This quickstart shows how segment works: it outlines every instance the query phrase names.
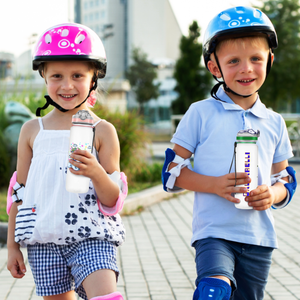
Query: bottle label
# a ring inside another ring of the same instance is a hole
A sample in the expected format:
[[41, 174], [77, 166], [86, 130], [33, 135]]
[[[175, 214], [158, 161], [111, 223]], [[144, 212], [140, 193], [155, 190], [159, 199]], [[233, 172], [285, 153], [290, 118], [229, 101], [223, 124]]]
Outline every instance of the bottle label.
[[[86, 150], [90, 152], [91, 152], [92, 148], [90, 144], [88, 143], [82, 143], [78, 142], [80, 143], [71, 143], [70, 145], [69, 154], [69, 158], [71, 159], [70, 155], [75, 152], [75, 151], [79, 149], [82, 150]], [[73, 165], [69, 162], [68, 164], [68, 168], [72, 168], [73, 170], [78, 171], [79, 169], [79, 168]], [[80, 161], [73, 159], [75, 161], [80, 163]]]

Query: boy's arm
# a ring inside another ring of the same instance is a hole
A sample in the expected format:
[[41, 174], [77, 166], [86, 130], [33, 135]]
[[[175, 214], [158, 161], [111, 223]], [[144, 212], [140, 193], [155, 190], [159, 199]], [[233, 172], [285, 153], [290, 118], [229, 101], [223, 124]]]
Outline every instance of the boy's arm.
[[[187, 168], [182, 168], [180, 175], [176, 180], [175, 185], [178, 187], [196, 192], [213, 193], [218, 195], [233, 203], [239, 203], [238, 199], [232, 196], [233, 193], [241, 193], [246, 192], [246, 187], [235, 187], [235, 184], [239, 185], [244, 184], [250, 182], [249, 176], [245, 173], [237, 173], [237, 179], [235, 182], [235, 174], [233, 173], [226, 174], [218, 177], [199, 174]], [[175, 144], [173, 149], [176, 154], [181, 157], [185, 159], [191, 157], [192, 153], [186, 149], [176, 144]], [[177, 165], [174, 163], [170, 163], [169, 170]]]
[[[286, 188], [285, 188], [284, 184], [280, 182], [276, 182], [273, 186], [261, 185], [256, 188], [256, 189], [250, 192], [250, 196], [245, 199], [253, 209], [258, 210], [265, 210], [269, 208], [274, 204], [278, 204], [286, 198], [287, 194]], [[283, 161], [278, 163], [273, 164], [271, 172], [272, 174], [276, 174], [280, 172], [285, 169], [288, 165], [288, 160]], [[288, 182], [288, 177], [284, 177], [283, 180]]]

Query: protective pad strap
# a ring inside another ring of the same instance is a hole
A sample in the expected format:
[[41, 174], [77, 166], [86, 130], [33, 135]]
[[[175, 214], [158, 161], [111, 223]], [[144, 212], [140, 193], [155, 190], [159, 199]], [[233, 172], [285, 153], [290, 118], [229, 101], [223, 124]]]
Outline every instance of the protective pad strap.
[[114, 207], [108, 207], [104, 205], [97, 199], [98, 206], [100, 211], [105, 215], [107, 216], [111, 216], [116, 214], [122, 210], [124, 203], [125, 198], [127, 197], [128, 191], [127, 177], [126, 177], [125, 173], [116, 171], [111, 174], [108, 174], [111, 180], [112, 180], [118, 184], [119, 186], [120, 191], [119, 196], [116, 203]]
[[[272, 185], [276, 183], [276, 182], [280, 182], [284, 184], [284, 185], [287, 190], [287, 195], [285, 199], [279, 203], [271, 205], [273, 209], [283, 208], [288, 205], [292, 198], [296, 190], [297, 184], [296, 173], [294, 169], [290, 166], [287, 167], [287, 168], [278, 173], [271, 176], [271, 183]], [[287, 182], [281, 179], [282, 178], [289, 176], [289, 182]]]
[[[165, 160], [164, 165], [162, 171], [162, 181], [164, 190], [168, 192], [177, 192], [183, 190], [173, 185], [175, 185], [176, 178], [180, 175], [181, 171], [184, 167], [190, 166], [190, 158], [186, 159], [183, 158], [177, 155], [176, 154], [172, 149], [168, 148], [165, 152]], [[178, 165], [174, 167], [170, 170], [168, 170], [171, 162], [173, 162], [177, 164]]]
[[207, 277], [202, 279], [201, 280], [196, 289], [194, 293], [193, 300], [229, 300], [231, 295], [231, 288], [229, 284], [223, 280], [216, 278]]
[[116, 292], [112, 293], [107, 295], [95, 297], [90, 299], [91, 300], [123, 300], [123, 298], [121, 294], [122, 293]]
[[10, 181], [7, 194], [7, 214], [9, 214], [13, 202], [19, 202], [23, 200], [24, 193], [25, 189], [25, 187], [23, 184], [19, 184], [17, 181], [17, 172], [15, 171], [12, 176], [10, 180]]

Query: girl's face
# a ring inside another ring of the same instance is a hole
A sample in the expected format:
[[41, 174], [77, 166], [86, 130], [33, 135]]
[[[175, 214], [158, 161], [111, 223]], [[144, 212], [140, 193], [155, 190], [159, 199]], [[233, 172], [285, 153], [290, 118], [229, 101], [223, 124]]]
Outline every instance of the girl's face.
[[49, 62], [45, 64], [44, 70], [43, 74], [46, 82], [47, 88], [48, 93], [52, 100], [65, 109], [71, 110], [81, 103], [88, 97], [89, 91], [92, 86], [93, 71], [90, 67], [88, 63], [79, 61], [69, 61], [67, 62]]

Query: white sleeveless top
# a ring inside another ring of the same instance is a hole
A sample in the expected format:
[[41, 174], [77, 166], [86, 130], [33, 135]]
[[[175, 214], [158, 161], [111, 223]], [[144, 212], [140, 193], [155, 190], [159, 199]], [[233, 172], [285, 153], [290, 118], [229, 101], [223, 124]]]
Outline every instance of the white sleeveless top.
[[[99, 211], [97, 203], [97, 198], [91, 179], [88, 193], [82, 194], [77, 194], [68, 192], [65, 187], [68, 162], [68, 155], [70, 130], [44, 130], [41, 117], [39, 118], [40, 130], [35, 139], [33, 146], [33, 155], [27, 179], [24, 195], [24, 199], [22, 205], [18, 206], [18, 212], [16, 219], [15, 241], [23, 246], [27, 244], [44, 243], [54, 243], [60, 245], [68, 244], [91, 238], [96, 238], [109, 241], [117, 246], [121, 245], [125, 238], [125, 230], [119, 214], [112, 216], [105, 216]], [[98, 158], [95, 148], [92, 153]], [[95, 127], [101, 120], [94, 124]]]

